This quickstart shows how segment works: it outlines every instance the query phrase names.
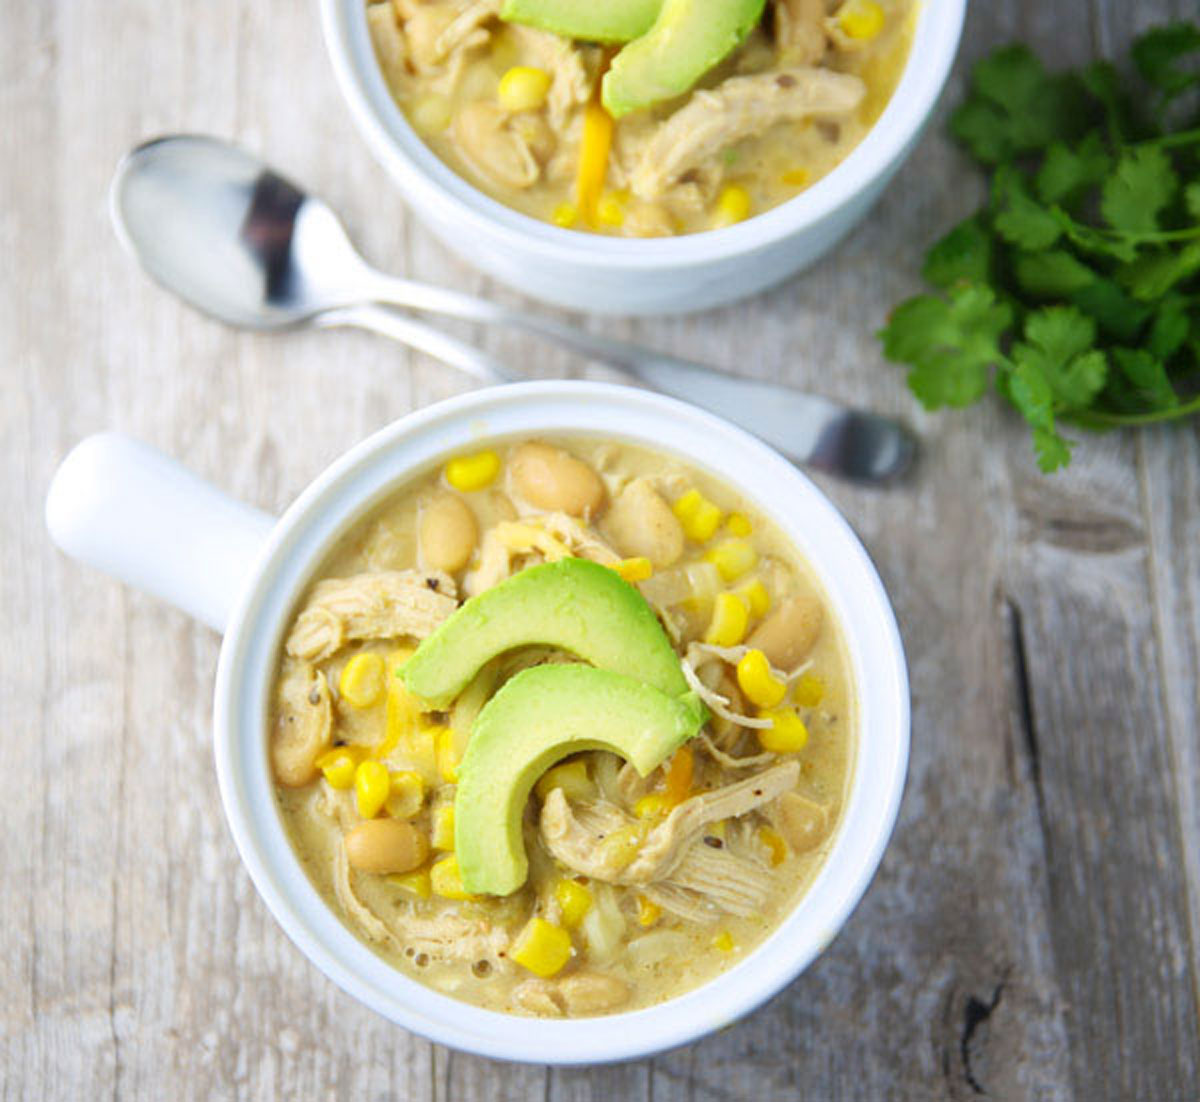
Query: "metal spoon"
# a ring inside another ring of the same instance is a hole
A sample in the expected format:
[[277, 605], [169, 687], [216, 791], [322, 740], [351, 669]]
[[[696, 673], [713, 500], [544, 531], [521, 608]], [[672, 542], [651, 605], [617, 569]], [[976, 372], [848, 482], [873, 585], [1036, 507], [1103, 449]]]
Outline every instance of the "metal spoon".
[[245, 151], [221, 140], [200, 136], [170, 136], [148, 142], [129, 152], [118, 168], [111, 190], [111, 214], [121, 240], [156, 281], [204, 312], [234, 326], [270, 331], [299, 326], [356, 326], [387, 335], [426, 352], [487, 383], [516, 381], [520, 376], [484, 352], [383, 304], [518, 328], [623, 371], [654, 388], [713, 411], [755, 433], [794, 460], [860, 481], [886, 481], [907, 467], [915, 451], [912, 437], [896, 422], [783, 386], [742, 378], [626, 342], [596, 336], [547, 317], [506, 308], [452, 290], [388, 276], [371, 268], [354, 248], [333, 211]]

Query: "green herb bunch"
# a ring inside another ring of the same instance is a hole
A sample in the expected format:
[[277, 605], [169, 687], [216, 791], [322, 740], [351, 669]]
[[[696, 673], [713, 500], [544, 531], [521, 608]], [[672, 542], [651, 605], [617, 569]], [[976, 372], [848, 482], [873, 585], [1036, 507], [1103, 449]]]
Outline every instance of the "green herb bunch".
[[991, 175], [989, 202], [930, 248], [921, 273], [940, 293], [912, 297], [895, 308], [881, 334], [887, 359], [910, 365], [909, 386], [927, 409], [968, 406], [993, 386], [1029, 421], [1039, 468], [1048, 473], [1069, 463], [1073, 443], [1059, 432], [1063, 421], [1096, 430], [1200, 414], [1200, 159], [1200, 26], [1180, 23], [1154, 29], [1133, 42], [1129, 72], [1101, 60], [1078, 70], [1050, 74], [1025, 45], [1002, 47], [974, 66], [968, 98], [951, 116], [950, 132]]

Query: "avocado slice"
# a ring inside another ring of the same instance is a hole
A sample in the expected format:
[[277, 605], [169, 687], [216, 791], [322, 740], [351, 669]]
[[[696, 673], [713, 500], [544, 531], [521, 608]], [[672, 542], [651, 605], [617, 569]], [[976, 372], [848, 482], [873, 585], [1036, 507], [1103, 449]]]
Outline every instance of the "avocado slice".
[[568, 558], [529, 568], [470, 599], [421, 643], [400, 674], [408, 689], [436, 709], [448, 706], [488, 660], [501, 653], [525, 645], [550, 645], [570, 651], [595, 666], [634, 677], [675, 698], [689, 690], [678, 659], [654, 613], [639, 591], [609, 568], [586, 559]]
[[501, 20], [527, 25], [581, 41], [605, 43], [624, 43], [639, 37], [653, 26], [662, 4], [662, 0], [527, 0], [504, 0], [500, 14]]
[[672, 98], [690, 90], [702, 76], [735, 49], [762, 17], [765, 0], [665, 0], [652, 28], [620, 50], [602, 81], [602, 103], [612, 116], [618, 117]]
[[531, 788], [546, 769], [568, 754], [594, 749], [608, 749], [628, 759], [644, 777], [698, 731], [708, 714], [694, 693], [674, 697], [629, 676], [589, 666], [556, 664], [531, 668], [514, 676], [493, 696], [477, 718], [459, 771], [455, 807], [455, 843], [463, 885], [469, 892], [506, 895], [521, 887], [529, 869], [523, 841], [523, 813]]

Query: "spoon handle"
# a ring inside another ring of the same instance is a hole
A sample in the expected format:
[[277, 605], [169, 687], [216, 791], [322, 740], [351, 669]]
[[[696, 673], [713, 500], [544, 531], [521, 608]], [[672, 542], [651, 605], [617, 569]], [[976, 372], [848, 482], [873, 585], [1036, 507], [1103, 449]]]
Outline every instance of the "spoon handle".
[[916, 451], [912, 436], [897, 422], [881, 416], [854, 410], [832, 401], [785, 386], [740, 377], [681, 358], [658, 353], [630, 342], [595, 335], [548, 317], [507, 308], [452, 290], [375, 273], [369, 293], [376, 301], [486, 323], [510, 326], [539, 336], [597, 362], [616, 367], [653, 388], [716, 413], [758, 435], [792, 460], [859, 481], [874, 482], [890, 480], [908, 467]]

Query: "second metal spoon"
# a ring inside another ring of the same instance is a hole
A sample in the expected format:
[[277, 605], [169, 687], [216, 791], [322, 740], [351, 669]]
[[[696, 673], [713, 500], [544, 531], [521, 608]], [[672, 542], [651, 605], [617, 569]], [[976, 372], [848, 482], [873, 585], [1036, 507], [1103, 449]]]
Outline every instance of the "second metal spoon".
[[715, 412], [755, 433], [792, 459], [860, 481], [883, 481], [906, 469], [915, 450], [911, 436], [896, 422], [784, 386], [739, 377], [626, 342], [597, 336], [538, 314], [513, 310], [449, 289], [392, 277], [371, 268], [355, 249], [332, 210], [240, 148], [207, 136], [175, 136], [154, 140], [134, 149], [120, 164], [110, 193], [113, 220], [124, 243], [158, 282], [206, 313], [235, 326], [269, 331], [303, 325], [362, 327], [402, 340], [488, 383], [515, 381], [521, 377], [481, 350], [379, 303], [519, 328], [621, 370], [656, 389]]

